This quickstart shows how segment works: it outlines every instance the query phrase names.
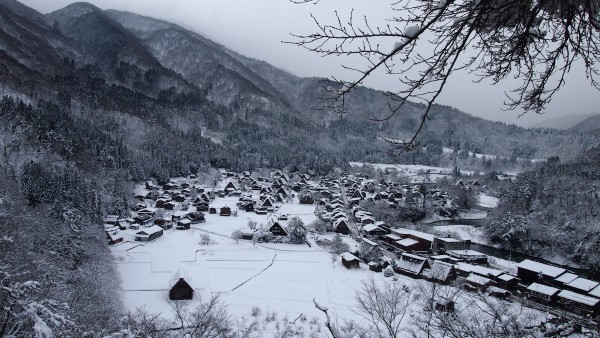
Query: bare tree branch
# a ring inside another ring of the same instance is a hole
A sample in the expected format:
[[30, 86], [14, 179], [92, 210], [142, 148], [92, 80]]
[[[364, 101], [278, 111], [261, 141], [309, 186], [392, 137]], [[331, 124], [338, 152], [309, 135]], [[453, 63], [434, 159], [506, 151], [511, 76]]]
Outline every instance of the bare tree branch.
[[[314, 33], [305, 35], [295, 34], [291, 43], [323, 56], [358, 56], [366, 62], [364, 67], [341, 65], [345, 69], [356, 72], [356, 78], [349, 80], [332, 78], [330, 84], [324, 86], [324, 110], [332, 110], [342, 116], [347, 113], [347, 96], [375, 72], [380, 70], [401, 80], [397, 91], [386, 93], [390, 99], [389, 112], [381, 116], [371, 116], [370, 120], [380, 122], [387, 121], [399, 113], [407, 100], [417, 100], [426, 104], [420, 122], [409, 140], [399, 140], [393, 137], [382, 138], [408, 151], [419, 144], [418, 136], [430, 118], [431, 109], [455, 72], [463, 70], [473, 75], [475, 83], [488, 80], [495, 84], [512, 77], [520, 81], [516, 88], [506, 93], [505, 109], [521, 109], [523, 114], [529, 112], [542, 113], [555, 95], [565, 83], [565, 78], [576, 62], [584, 65], [588, 82], [600, 90], [598, 61], [600, 61], [600, 4], [594, 0], [492, 0], [488, 1], [466, 0], [411, 1], [399, 0], [391, 5], [390, 12], [393, 16], [384, 22], [375, 25], [365, 17], [356, 19], [353, 9], [346, 20], [336, 11], [334, 23], [324, 25], [312, 14], [316, 29]], [[295, 3], [312, 2], [301, 0], [289, 0]]]

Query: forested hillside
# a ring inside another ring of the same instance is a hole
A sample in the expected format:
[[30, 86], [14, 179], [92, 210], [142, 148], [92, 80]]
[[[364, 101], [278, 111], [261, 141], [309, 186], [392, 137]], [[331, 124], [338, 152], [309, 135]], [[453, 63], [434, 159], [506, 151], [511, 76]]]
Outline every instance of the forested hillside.
[[492, 240], [513, 249], [546, 257], [563, 257], [591, 270], [597, 276], [600, 272], [600, 253], [598, 249], [600, 242], [600, 149], [595, 148], [573, 161], [561, 163], [558, 158], [552, 158], [537, 171], [526, 172], [518, 175], [516, 180], [502, 195], [498, 207], [489, 216], [488, 234]]

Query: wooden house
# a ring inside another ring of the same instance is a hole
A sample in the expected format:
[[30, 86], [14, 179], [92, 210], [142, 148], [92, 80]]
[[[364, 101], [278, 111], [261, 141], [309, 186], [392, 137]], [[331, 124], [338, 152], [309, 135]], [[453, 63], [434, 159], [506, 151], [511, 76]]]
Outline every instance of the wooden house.
[[264, 208], [274, 207], [273, 206], [273, 201], [272, 203], [270, 196], [269, 198], [268, 196], [263, 199], [262, 200], [260, 206]]
[[212, 207], [210, 208], [209, 209], [209, 214], [216, 214], [216, 208]]
[[191, 212], [187, 214], [187, 218], [189, 218], [193, 224], [206, 222], [205, 221], [205, 214], [199, 211], [195, 211], [197, 212]]
[[460, 240], [452, 238], [446, 237], [442, 238], [438, 237], [435, 237], [432, 243], [432, 250], [435, 252], [444, 252], [448, 250], [466, 250], [470, 248], [470, 240]]
[[545, 282], [550, 284], [555, 285], [555, 279], [567, 271], [563, 268], [561, 268], [537, 262], [527, 259], [517, 264], [517, 277], [525, 284], [530, 284], [536, 282]]
[[163, 235], [163, 231], [165, 231], [160, 226], [154, 225], [152, 226], [144, 229], [136, 233], [135, 234], [135, 241], [146, 242], [152, 241], [153, 240]]
[[583, 315], [595, 315], [599, 313], [600, 309], [600, 299], [567, 290], [561, 290], [557, 296], [558, 302], [564, 309], [576, 314]]
[[509, 300], [512, 294], [508, 290], [494, 286], [489, 286], [487, 290], [487, 291], [491, 296], [502, 299]]
[[163, 208], [166, 210], [175, 210], [177, 206], [177, 203], [173, 201], [168, 201], [170, 202], [166, 202], [163, 204]]
[[225, 186], [223, 190], [225, 192], [229, 192], [237, 190], [239, 190], [239, 189], [236, 184], [235, 185], [233, 181], [229, 181]]
[[467, 289], [475, 291], [476, 290], [481, 291], [486, 289], [494, 283], [491, 279], [490, 279], [473, 273], [469, 274], [465, 280], [465, 284], [462, 285]]
[[409, 229], [393, 229], [392, 234], [397, 236], [403, 239], [409, 238], [413, 240], [417, 241], [417, 243], [411, 242], [405, 242], [406, 247], [411, 251], [428, 251], [431, 247], [433, 240], [436, 236], [429, 234]]
[[345, 267], [349, 269], [354, 268], [359, 269], [360, 267], [360, 260], [354, 255], [348, 252], [345, 252], [340, 255], [342, 259], [342, 263]]
[[112, 230], [114, 231], [107, 231], [108, 243], [112, 245], [122, 242], [123, 242], [124, 238], [123, 234], [121, 231], [117, 230]]
[[229, 207], [225, 206], [221, 208], [220, 209], [220, 216], [230, 216], [231, 214], [231, 209]]
[[422, 273], [425, 268], [429, 267], [427, 260], [427, 258], [407, 253], [403, 253], [398, 261], [396, 261], [396, 265], [394, 267], [394, 272], [408, 275], [414, 277], [418, 277]]
[[276, 221], [270, 226], [269, 231], [275, 236], [287, 236], [288, 234], [284, 227], [278, 222]]
[[335, 221], [334, 222], [335, 232], [337, 233], [346, 234], [350, 234], [350, 231], [347, 220], [342, 218]]
[[484, 254], [477, 251], [471, 250], [447, 250], [446, 252], [449, 256], [465, 261], [472, 263], [479, 264], [488, 264], [488, 256]]
[[379, 236], [383, 236], [387, 234], [387, 231], [374, 224], [367, 224], [362, 227], [363, 232], [371, 236], [377, 237]]
[[579, 277], [565, 284], [565, 288], [571, 291], [576, 292], [582, 294], [586, 294], [588, 293], [600, 285], [598, 282], [591, 280]]
[[440, 260], [434, 260], [431, 264], [431, 268], [423, 273], [428, 280], [439, 283], [445, 284], [449, 283], [456, 278], [456, 272], [453, 264], [444, 262]]
[[378, 262], [373, 262], [373, 261], [368, 263], [369, 269], [371, 271], [378, 272], [382, 272], [383, 270], [383, 266]]
[[177, 221], [176, 229], [179, 230], [189, 230], [191, 227], [192, 222], [191, 220], [187, 218], [184, 218]]
[[117, 225], [118, 217], [117, 215], [109, 215], [104, 218], [104, 224]]
[[177, 280], [171, 287], [169, 291], [169, 300], [189, 300], [193, 299], [194, 290], [187, 280], [182, 277], [177, 279]]
[[556, 302], [558, 293], [562, 290], [553, 287], [536, 283], [532, 283], [527, 289], [529, 294], [529, 297], [534, 299], [536, 301], [545, 304], [553, 304]]
[[159, 226], [165, 230], [173, 228], [172, 227], [172, 222], [167, 219], [163, 218], [157, 218], [153, 220], [154, 225], [158, 225]]
[[508, 290], [514, 290], [518, 288], [519, 280], [520, 282], [519, 278], [506, 273], [501, 275], [496, 278], [496, 283], [502, 288]]

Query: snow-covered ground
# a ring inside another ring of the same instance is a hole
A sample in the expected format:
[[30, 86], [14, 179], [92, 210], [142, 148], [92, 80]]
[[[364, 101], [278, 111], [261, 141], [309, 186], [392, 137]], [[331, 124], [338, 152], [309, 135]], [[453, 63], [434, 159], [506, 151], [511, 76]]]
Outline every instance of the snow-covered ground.
[[[374, 167], [376, 169], [387, 170], [385, 169], [395, 170], [399, 175], [403, 175], [409, 177], [412, 183], [435, 182], [441, 178], [451, 176], [452, 172], [452, 168], [437, 167], [422, 165], [394, 164], [372, 163], [354, 162], [350, 162], [350, 165], [354, 167], [360, 167], [367, 165]], [[475, 172], [461, 169], [461, 173], [468, 175], [471, 175]]]
[[475, 243], [484, 244], [488, 244], [488, 239], [487, 239], [482, 227], [477, 227], [469, 225], [446, 225], [442, 226], [436, 226], [432, 227], [432, 232], [437, 235], [446, 237], [450, 237], [458, 239], [466, 240], [470, 240]]
[[478, 199], [478, 205], [488, 208], [493, 208], [497, 207], [499, 200], [499, 198], [481, 193], [477, 195]]
[[[484, 157], [488, 159], [499, 159], [497, 158], [503, 159], [507, 159], [510, 157], [488, 154], [474, 153], [470, 151], [469, 150], [469, 155], [471, 158], [474, 154], [477, 159], [481, 159]], [[546, 160], [544, 159], [529, 159], [517, 157], [517, 161], [530, 161], [533, 163], [544, 161]], [[446, 154], [451, 154], [455, 151], [453, 149], [444, 147], [443, 149], [443, 153]]]
[[[195, 290], [195, 295], [205, 299], [218, 294], [227, 305], [231, 314], [237, 317], [248, 317], [255, 306], [261, 307], [263, 313], [277, 313], [282, 317], [296, 318], [300, 315], [325, 319], [323, 313], [314, 307], [313, 299], [325, 305], [342, 318], [359, 319], [352, 310], [354, 306], [354, 291], [361, 286], [361, 281], [373, 276], [383, 278], [382, 274], [369, 271], [367, 266], [361, 263], [361, 268], [357, 270], [347, 270], [339, 259], [333, 264], [330, 254], [317, 246], [264, 243], [258, 243], [255, 248], [250, 241], [242, 240], [237, 243], [229, 237], [233, 231], [247, 227], [249, 219], [266, 225], [269, 216], [240, 211], [237, 216], [224, 217], [217, 214], [206, 214], [206, 222], [194, 225], [191, 230], [166, 230], [163, 236], [150, 243], [126, 242], [111, 247], [122, 279], [125, 304], [131, 312], [143, 307], [154, 313], [161, 313], [166, 319], [171, 317], [171, 307], [168, 300], [169, 282], [178, 273], [184, 274]], [[307, 224], [314, 220], [314, 205], [300, 205], [295, 199], [295, 203], [283, 204], [276, 213], [299, 217]], [[237, 198], [216, 198], [210, 207], [234, 206]], [[199, 245], [201, 234], [209, 233], [215, 244]]]

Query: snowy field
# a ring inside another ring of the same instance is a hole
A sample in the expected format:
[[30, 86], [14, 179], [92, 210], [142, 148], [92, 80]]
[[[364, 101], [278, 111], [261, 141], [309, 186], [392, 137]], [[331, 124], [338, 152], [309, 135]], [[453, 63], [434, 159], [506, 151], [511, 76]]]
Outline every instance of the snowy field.
[[[365, 165], [373, 166], [376, 169], [386, 170], [387, 169], [396, 170], [398, 175], [402, 175], [408, 177], [412, 183], [435, 182], [443, 177], [450, 177], [452, 173], [452, 169], [448, 168], [428, 166], [426, 165], [391, 164], [375, 163], [350, 162], [350, 165], [354, 167], [361, 167]], [[461, 173], [468, 175], [472, 175], [474, 171], [466, 171], [461, 169]]]
[[[160, 313], [167, 319], [171, 317], [171, 307], [168, 300], [169, 282], [178, 272], [183, 274], [195, 290], [195, 299], [207, 299], [212, 295], [219, 295], [228, 306], [230, 313], [236, 317], [248, 317], [255, 306], [260, 307], [263, 313], [275, 313], [292, 319], [304, 314], [309, 318], [318, 318], [323, 322], [326, 316], [314, 306], [313, 299], [328, 307], [342, 318], [361, 319], [351, 310], [354, 306], [354, 291], [360, 287], [362, 281], [370, 277], [383, 278], [381, 273], [377, 274], [371, 271], [362, 262], [360, 270], [347, 270], [339, 259], [333, 264], [330, 254], [314, 244], [310, 246], [305, 245], [258, 243], [255, 248], [250, 241], [242, 240], [237, 243], [229, 237], [234, 230], [246, 228], [249, 220], [253, 220], [259, 224], [267, 224], [269, 216], [239, 211], [238, 216], [223, 217], [216, 214], [206, 214], [206, 222], [192, 226], [191, 230], [166, 230], [163, 236], [150, 243], [126, 242], [111, 247], [122, 279], [125, 303], [129, 310], [134, 311], [138, 308], [144, 308], [154, 313]], [[299, 217], [307, 224], [314, 220], [314, 205], [300, 205], [297, 200], [291, 204], [283, 204], [276, 213]], [[238, 198], [216, 198], [210, 207], [234, 206]], [[215, 243], [208, 245], [200, 245], [200, 235], [208, 232]]]

